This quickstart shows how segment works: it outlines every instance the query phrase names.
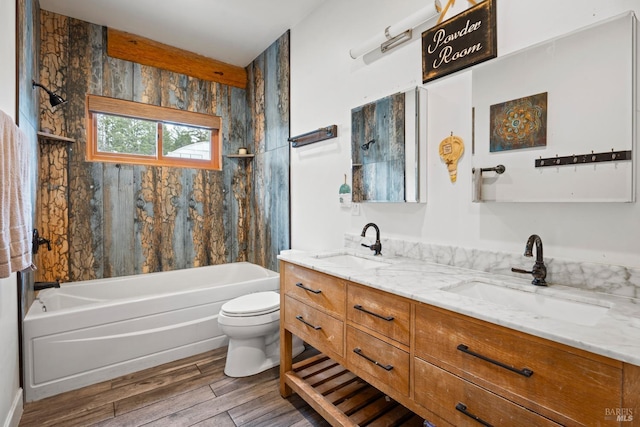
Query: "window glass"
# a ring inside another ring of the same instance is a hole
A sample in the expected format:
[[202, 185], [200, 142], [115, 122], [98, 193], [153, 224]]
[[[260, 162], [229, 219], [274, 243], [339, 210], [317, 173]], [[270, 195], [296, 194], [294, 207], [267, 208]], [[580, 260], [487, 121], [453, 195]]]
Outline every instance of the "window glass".
[[163, 155], [167, 157], [172, 157], [196, 159], [207, 160], [211, 160], [211, 130], [200, 128], [182, 125], [162, 123], [162, 145]]
[[151, 121], [104, 114], [97, 114], [97, 147], [99, 152], [108, 153], [115, 153], [135, 155], [155, 156], [157, 152], [157, 127], [155, 122]]

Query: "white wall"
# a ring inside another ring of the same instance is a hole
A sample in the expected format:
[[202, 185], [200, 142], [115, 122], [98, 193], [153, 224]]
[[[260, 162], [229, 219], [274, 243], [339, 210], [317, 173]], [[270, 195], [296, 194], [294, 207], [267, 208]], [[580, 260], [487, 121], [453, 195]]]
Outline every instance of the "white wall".
[[[0, 425], [8, 427], [17, 425], [22, 413], [22, 392], [19, 386], [17, 303], [17, 288], [16, 273], [6, 279], [0, 279]], [[16, 115], [16, 18], [15, 1], [0, 1], [0, 109], [15, 119]]]
[[15, 23], [16, 19], [15, 1], [2, 1], [0, 4], [0, 103], [0, 109], [11, 116], [15, 119], [16, 115], [16, 27]]
[[16, 426], [22, 413], [22, 391], [19, 385], [19, 370], [18, 353], [17, 296], [16, 273], [5, 279], [0, 279], [0, 396], [0, 425], [7, 427]]
[[[422, 206], [398, 204], [362, 204], [359, 217], [338, 206], [337, 194], [345, 173], [350, 177], [350, 109], [402, 89], [422, 84], [421, 45], [419, 38], [368, 65], [349, 57], [349, 49], [425, 6], [425, 0], [327, 0], [323, 6], [294, 28], [291, 33], [291, 134], [295, 135], [333, 124], [338, 124], [338, 138], [294, 149], [291, 158], [292, 248], [306, 250], [328, 249], [342, 246], [344, 232], [360, 232], [365, 223], [372, 221], [379, 225], [382, 235], [480, 249], [521, 252], [528, 236], [534, 232], [543, 237], [545, 256], [575, 260], [640, 267], [640, 202], [623, 204], [569, 203], [471, 203], [471, 71], [465, 71], [424, 84], [428, 92], [428, 203]], [[498, 55], [503, 55], [629, 10], [640, 14], [640, 0], [535, 0], [497, 0]], [[454, 185], [449, 181], [447, 169], [438, 157], [438, 144], [452, 132], [465, 141], [468, 149], [459, 162], [458, 180]], [[467, 2], [459, 0], [451, 12], [458, 13], [467, 6]], [[609, 84], [603, 75], [602, 85]]]

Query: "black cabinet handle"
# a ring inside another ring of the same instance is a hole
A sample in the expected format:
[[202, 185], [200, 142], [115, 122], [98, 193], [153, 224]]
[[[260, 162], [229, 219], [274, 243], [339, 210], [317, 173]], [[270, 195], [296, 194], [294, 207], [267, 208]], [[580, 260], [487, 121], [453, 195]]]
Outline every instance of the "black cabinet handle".
[[385, 316], [375, 313], [364, 308], [361, 305], [357, 304], [353, 306], [355, 309], [363, 312], [373, 316], [377, 317], [386, 321], [393, 321], [395, 317], [391, 316]]
[[392, 365], [386, 365], [382, 364], [375, 360], [365, 355], [360, 348], [355, 348], [354, 347], [353, 352], [360, 356], [364, 358], [375, 365], [380, 367], [386, 370], [386, 371], [390, 371], [394, 368], [393, 367]]
[[518, 374], [526, 377], [530, 377], [533, 375], [533, 371], [527, 368], [519, 369], [498, 361], [494, 360], [490, 358], [475, 352], [469, 350], [468, 346], [463, 344], [459, 344], [456, 349], [465, 353], [478, 358]]
[[455, 409], [461, 412], [465, 415], [473, 419], [484, 426], [489, 427], [493, 427], [491, 424], [483, 420], [479, 417], [467, 411], [467, 406], [462, 403], [457, 403]]
[[321, 328], [321, 326], [317, 326], [310, 323], [304, 320], [304, 319], [301, 315], [297, 315], [296, 318], [296, 319], [300, 321], [306, 325], [316, 330], [320, 330]]
[[300, 282], [299, 282], [294, 285], [304, 290], [311, 292], [315, 294], [320, 294], [322, 291], [320, 289], [316, 290], [306, 287]]

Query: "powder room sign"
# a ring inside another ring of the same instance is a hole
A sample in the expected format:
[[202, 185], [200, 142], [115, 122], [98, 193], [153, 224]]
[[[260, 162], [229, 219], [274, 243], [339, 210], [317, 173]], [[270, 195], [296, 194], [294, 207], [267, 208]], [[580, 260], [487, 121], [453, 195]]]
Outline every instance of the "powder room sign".
[[422, 51], [423, 83], [427, 82], [487, 60], [497, 56], [496, 18], [495, 11], [495, 0], [486, 0], [434, 27], [422, 33]]

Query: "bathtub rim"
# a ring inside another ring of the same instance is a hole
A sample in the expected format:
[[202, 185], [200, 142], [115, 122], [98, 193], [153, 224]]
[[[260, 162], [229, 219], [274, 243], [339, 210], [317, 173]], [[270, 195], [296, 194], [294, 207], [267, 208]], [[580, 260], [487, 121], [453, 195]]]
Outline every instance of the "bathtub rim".
[[[169, 296], [174, 296], [176, 297], [192, 293], [205, 292], [211, 288], [205, 286], [194, 288], [183, 289], [170, 292], [163, 292], [130, 297], [96, 301], [72, 307], [47, 311], [37, 310], [37, 305], [43, 302], [39, 299], [40, 295], [46, 296], [55, 293], [64, 293], [64, 287], [73, 286], [98, 286], [102, 283], [112, 280], [122, 281], [127, 280], [135, 280], [142, 275], [146, 278], [167, 273], [187, 272], [194, 269], [209, 269], [225, 265], [233, 264], [241, 266], [246, 265], [256, 266], [269, 273], [266, 276], [254, 278], [240, 282], [235, 282], [232, 284], [247, 283], [251, 283], [267, 279], [279, 279], [279, 273], [261, 266], [245, 261], [238, 262], [182, 269], [163, 272], [155, 272], [122, 276], [111, 278], [92, 279], [84, 281], [72, 282], [62, 282], [60, 288], [51, 288], [42, 290], [37, 293], [23, 320], [25, 322], [36, 320], [45, 317], [54, 317], [57, 315], [61, 316], [73, 312], [77, 312], [90, 311], [100, 306], [109, 307], [117, 306], [124, 303], [131, 304], [150, 299], [160, 299]], [[230, 286], [226, 283], [224, 284], [217, 284], [214, 288]]]

